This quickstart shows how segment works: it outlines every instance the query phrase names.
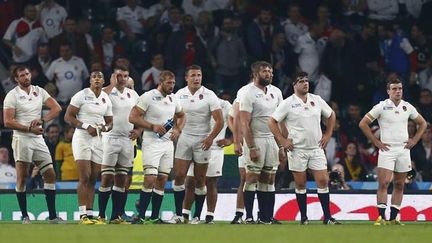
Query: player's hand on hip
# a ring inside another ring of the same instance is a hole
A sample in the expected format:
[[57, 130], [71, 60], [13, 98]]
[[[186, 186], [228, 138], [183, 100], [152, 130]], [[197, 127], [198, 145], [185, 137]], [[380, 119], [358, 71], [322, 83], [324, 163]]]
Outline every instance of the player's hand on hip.
[[207, 137], [202, 141], [201, 148], [204, 150], [208, 150], [211, 146], [213, 143], [213, 139], [211, 137]]
[[253, 148], [255, 149], [251, 149], [249, 155], [250, 153], [250, 157], [251, 161], [256, 162], [258, 162], [260, 154], [259, 153], [259, 149], [257, 148]]
[[97, 136], [97, 129], [92, 126], [89, 126], [87, 129], [87, 131], [90, 135], [94, 137]]
[[408, 149], [412, 149], [417, 143], [418, 142], [414, 141], [411, 137], [406, 143], [405, 148]]
[[33, 127], [37, 127], [42, 125], [42, 121], [39, 119], [35, 119], [31, 121], [30, 126]]
[[389, 144], [385, 144], [380, 141], [378, 141], [374, 144], [379, 150], [384, 151], [389, 151], [389, 146], [390, 146]]
[[174, 130], [173, 128], [170, 136], [170, 140], [175, 141], [177, 141], [178, 137], [179, 137], [181, 132], [180, 131], [179, 129], [174, 128]]
[[31, 126], [29, 131], [34, 134], [37, 135], [42, 135], [44, 132], [43, 128], [37, 126], [35, 127], [36, 126]]
[[320, 139], [319, 144], [320, 148], [325, 149], [330, 139], [330, 136], [323, 136], [321, 140]]
[[137, 139], [140, 135], [139, 131], [136, 129], [134, 129], [130, 131], [129, 133], [129, 137], [132, 141], [133, 140]]
[[157, 133], [161, 135], [163, 135], [167, 132], [165, 128], [164, 129], [163, 125], [154, 124], [153, 126], [152, 124], [152, 128], [153, 132]]

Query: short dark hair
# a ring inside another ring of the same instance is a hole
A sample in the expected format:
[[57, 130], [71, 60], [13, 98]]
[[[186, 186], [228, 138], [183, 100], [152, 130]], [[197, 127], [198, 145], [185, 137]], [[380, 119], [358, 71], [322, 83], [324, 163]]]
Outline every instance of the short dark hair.
[[18, 72], [21, 71], [26, 70], [24, 69], [30, 70], [28, 66], [24, 65], [18, 65], [14, 68], [13, 73], [14, 77], [18, 77]]
[[46, 129], [47, 132], [49, 132], [51, 128], [54, 128], [55, 127], [59, 129], [60, 132], [61, 128], [59, 124], [53, 123], [49, 125], [48, 125]]
[[115, 65], [114, 70], [127, 71], [129, 71], [129, 67], [125, 65]]
[[266, 67], [273, 68], [271, 64], [265, 61], [257, 61], [251, 64], [251, 71], [252, 75], [257, 75], [261, 69]]
[[294, 79], [292, 84], [294, 85], [300, 80], [306, 77], [306, 78], [308, 77], [308, 73], [303, 71], [300, 71], [295, 74], [295, 79]]
[[187, 76], [190, 70], [200, 70], [200, 71], [202, 70], [201, 66], [193, 64], [194, 65], [191, 65], [187, 67], [186, 66], [185, 75]]
[[390, 85], [393, 84], [403, 84], [401, 80], [400, 81], [399, 77], [395, 77], [397, 78], [391, 78], [387, 80], [387, 83], [386, 87], [388, 91], [390, 89]]

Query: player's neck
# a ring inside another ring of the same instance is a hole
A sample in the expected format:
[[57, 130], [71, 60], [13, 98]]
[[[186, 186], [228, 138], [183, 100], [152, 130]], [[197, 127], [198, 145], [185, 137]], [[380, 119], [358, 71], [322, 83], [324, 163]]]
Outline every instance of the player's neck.
[[264, 93], [268, 92], [267, 91], [267, 86], [265, 86], [258, 83], [260, 82], [254, 82], [254, 85], [258, 88], [262, 90], [263, 90]]
[[24, 87], [20, 85], [19, 88], [24, 91], [28, 94], [29, 94], [31, 89], [31, 85], [27, 86], [29, 87]]
[[90, 88], [94, 93], [96, 97], [100, 97], [99, 96], [101, 93], [102, 89], [100, 88]]
[[397, 99], [389, 99], [395, 104], [393, 105], [398, 106], [400, 104], [401, 100], [402, 99], [395, 100]]
[[167, 96], [167, 92], [166, 94], [160, 86], [159, 85], [157, 89], [162, 95], [162, 96], [166, 97]]
[[187, 86], [187, 87], [192, 95], [193, 95], [203, 86], [199, 86], [198, 88]]
[[306, 103], [307, 101], [307, 95], [308, 93], [303, 94], [296, 92], [295, 91], [295, 95], [299, 98], [304, 102]]
[[117, 85], [116, 88], [120, 93], [124, 93], [123, 92], [125, 88], [124, 86]]

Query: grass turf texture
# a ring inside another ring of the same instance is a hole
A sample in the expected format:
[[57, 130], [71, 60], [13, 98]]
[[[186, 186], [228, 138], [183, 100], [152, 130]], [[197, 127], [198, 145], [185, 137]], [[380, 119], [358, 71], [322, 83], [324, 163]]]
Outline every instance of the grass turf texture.
[[301, 226], [296, 222], [286, 222], [282, 225], [231, 225], [226, 222], [218, 222], [214, 225], [90, 225], [79, 225], [72, 221], [62, 225], [53, 225], [42, 222], [33, 221], [31, 225], [21, 225], [20, 222], [0, 221], [0, 238], [3, 243], [26, 242], [36, 243], [43, 242], [51, 242], [56, 243], [77, 242], [82, 243], [89, 242], [96, 243], [123, 242], [127, 243], [138, 242], [152, 242], [156, 243], [163, 242], [175, 243], [182, 242], [194, 243], [219, 242], [230, 242], [237, 243], [246, 242], [250, 243], [257, 242], [291, 242], [295, 243], [310, 242], [318, 243], [325, 242], [342, 242], [346, 243], [357, 242], [405, 242], [409, 243], [432, 242], [432, 222], [408, 222], [403, 226], [372, 226], [373, 222], [357, 221], [346, 221], [341, 225], [324, 225], [319, 221], [313, 221], [310, 225]]

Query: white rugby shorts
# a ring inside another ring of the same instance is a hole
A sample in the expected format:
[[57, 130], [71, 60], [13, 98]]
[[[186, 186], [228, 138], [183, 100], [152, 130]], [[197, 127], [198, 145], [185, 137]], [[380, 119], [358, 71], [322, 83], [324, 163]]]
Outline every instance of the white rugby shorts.
[[173, 166], [174, 154], [174, 146], [172, 141], [168, 140], [167, 141], [157, 142], [142, 142], [142, 159], [144, 170], [144, 175], [157, 175], [158, 173], [169, 174]]
[[382, 168], [384, 168], [395, 172], [399, 172], [401, 173], [410, 171], [412, 169], [411, 166], [410, 150], [405, 148], [403, 147], [405, 146], [388, 146], [389, 150], [387, 151], [380, 151], [378, 157], [378, 162], [377, 167]]
[[42, 136], [40, 137], [29, 137], [13, 136], [12, 143], [13, 154], [15, 161], [25, 162], [27, 163], [31, 163], [35, 161], [39, 162], [52, 163], [52, 158], [48, 148]]
[[102, 164], [103, 152], [103, 148], [102, 137], [98, 136], [93, 137], [85, 131], [75, 131], [72, 140], [72, 145], [73, 155], [75, 160], [88, 160], [93, 162], [97, 164]]
[[288, 162], [289, 170], [299, 172], [305, 172], [308, 168], [312, 170], [327, 170], [327, 160], [323, 149], [320, 148], [307, 150], [308, 149], [295, 149], [287, 153]]
[[254, 138], [255, 146], [258, 150], [259, 154], [259, 158], [257, 162], [252, 161], [250, 158], [250, 151], [246, 143], [243, 147], [245, 162], [245, 167], [247, 172], [258, 173], [262, 171], [269, 173], [275, 173], [279, 164], [279, 160], [278, 151], [279, 149], [276, 142], [272, 136], [267, 138]]
[[129, 168], [133, 166], [132, 162], [134, 158], [134, 150], [133, 141], [127, 137], [115, 136], [103, 135], [103, 154], [102, 165], [114, 167], [118, 165], [122, 167]]
[[185, 160], [192, 160], [197, 163], [202, 164], [208, 164], [211, 157], [211, 149], [205, 150], [201, 149], [202, 141], [208, 136], [197, 136], [189, 135], [182, 133], [179, 137], [175, 153], [175, 158]]
[[[224, 159], [224, 150], [222, 149], [213, 149], [211, 153], [211, 158], [208, 164], [208, 167], [206, 175], [208, 177], [218, 177], [222, 176], [222, 172]], [[194, 176], [194, 165], [192, 162], [189, 167], [189, 169], [187, 173], [187, 176]]]

